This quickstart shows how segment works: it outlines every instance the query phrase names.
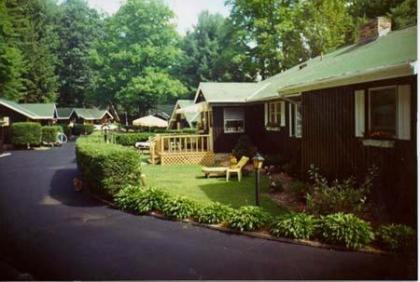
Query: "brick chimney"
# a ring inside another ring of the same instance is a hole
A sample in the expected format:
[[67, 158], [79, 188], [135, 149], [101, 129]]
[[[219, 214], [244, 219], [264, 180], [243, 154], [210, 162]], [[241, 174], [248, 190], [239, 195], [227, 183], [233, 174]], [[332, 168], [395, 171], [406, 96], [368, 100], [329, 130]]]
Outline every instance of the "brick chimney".
[[389, 18], [385, 17], [378, 17], [368, 21], [368, 22], [360, 27], [359, 31], [359, 35], [358, 42], [366, 42], [374, 40], [379, 37], [385, 35], [391, 31], [391, 21]]

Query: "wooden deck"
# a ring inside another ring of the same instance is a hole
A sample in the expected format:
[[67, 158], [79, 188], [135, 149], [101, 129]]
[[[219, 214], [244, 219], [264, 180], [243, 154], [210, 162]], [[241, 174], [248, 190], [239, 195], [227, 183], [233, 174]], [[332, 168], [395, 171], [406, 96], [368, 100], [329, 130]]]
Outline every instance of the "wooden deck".
[[210, 165], [214, 163], [214, 157], [212, 137], [210, 133], [203, 135], [157, 135], [152, 139], [150, 151], [151, 161], [152, 164], [170, 165], [175, 164], [193, 164]]

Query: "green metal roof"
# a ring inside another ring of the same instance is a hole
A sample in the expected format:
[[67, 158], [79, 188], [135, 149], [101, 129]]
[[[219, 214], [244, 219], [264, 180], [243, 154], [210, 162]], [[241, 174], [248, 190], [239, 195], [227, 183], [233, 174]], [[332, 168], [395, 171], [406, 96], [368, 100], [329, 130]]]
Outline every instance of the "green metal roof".
[[57, 108], [57, 115], [59, 119], [66, 119], [70, 118], [72, 111], [73, 113], [73, 108]]
[[200, 83], [196, 98], [201, 90], [206, 101], [210, 103], [242, 103], [268, 100], [277, 98], [282, 94], [297, 93], [312, 90], [390, 78], [417, 74], [413, 63], [417, 61], [417, 26], [391, 32], [370, 42], [358, 43], [341, 48], [328, 54], [311, 59], [263, 81], [256, 83], [228, 83], [206, 82]]
[[[350, 84], [368, 80], [371, 74], [376, 72], [379, 76], [372, 76], [372, 80], [377, 79], [383, 79], [400, 74], [406, 73], [406, 75], [415, 74], [416, 71], [410, 64], [417, 61], [417, 28], [414, 26], [401, 30], [392, 32], [367, 43], [354, 44], [337, 50], [322, 57], [319, 56], [298, 65], [286, 71], [276, 75], [259, 83], [267, 87], [256, 95], [248, 97], [247, 101], [257, 101], [277, 96], [277, 93], [284, 93], [292, 91], [307, 91], [311, 89], [321, 89], [321, 83], [341, 80], [341, 85], [338, 81], [334, 86]], [[406, 66], [406, 69], [399, 70], [397, 66]], [[383, 71], [387, 69], [394, 70], [387, 72]], [[353, 81], [348, 80], [350, 77], [354, 77]]]
[[205, 100], [209, 103], [238, 103], [245, 102], [247, 97], [248, 97], [261, 88], [262, 87], [258, 83], [248, 82], [241, 83], [233, 82], [224, 82], [220, 83], [214, 82], [202, 82], [199, 86], [199, 90], [197, 94], [201, 91], [203, 93]]
[[54, 118], [55, 110], [56, 112], [56, 107], [54, 103], [43, 103], [45, 104], [37, 103], [24, 103], [22, 104], [18, 104], [22, 107], [25, 108], [29, 111], [36, 114], [39, 118], [40, 119], [50, 119]]
[[97, 120], [101, 119], [107, 114], [111, 117], [113, 116], [106, 110], [102, 110], [95, 108], [88, 108], [90, 109], [84, 108], [74, 108], [74, 110], [77, 116], [86, 120]]
[[53, 119], [54, 117], [55, 108], [55, 104], [19, 104], [10, 100], [0, 99], [0, 104], [13, 110], [31, 119]]

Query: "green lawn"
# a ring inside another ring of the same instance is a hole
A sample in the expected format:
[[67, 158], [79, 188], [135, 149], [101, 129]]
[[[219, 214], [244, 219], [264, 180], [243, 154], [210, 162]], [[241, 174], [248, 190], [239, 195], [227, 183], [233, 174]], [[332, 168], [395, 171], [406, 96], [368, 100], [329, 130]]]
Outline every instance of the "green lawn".
[[[196, 165], [183, 165], [161, 166], [144, 165], [142, 168], [143, 172], [146, 176], [147, 185], [165, 190], [172, 195], [178, 195], [185, 196], [198, 202], [205, 203], [218, 202], [229, 205], [236, 208], [246, 205], [255, 205], [255, 179], [253, 175], [243, 177], [242, 182], [237, 182], [236, 174], [230, 182], [226, 182], [224, 177], [212, 178], [205, 178], [201, 172], [200, 166]], [[262, 177], [261, 186], [261, 206], [273, 215], [277, 215], [286, 212], [285, 208], [279, 206], [271, 200], [267, 194], [269, 184], [267, 177]]]

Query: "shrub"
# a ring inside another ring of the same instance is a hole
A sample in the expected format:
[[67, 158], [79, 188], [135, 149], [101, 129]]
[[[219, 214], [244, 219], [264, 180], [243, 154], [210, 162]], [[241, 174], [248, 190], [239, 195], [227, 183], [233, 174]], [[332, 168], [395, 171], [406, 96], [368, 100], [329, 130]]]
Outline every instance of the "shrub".
[[241, 231], [252, 231], [260, 229], [264, 226], [268, 224], [270, 220], [270, 216], [265, 212], [261, 208], [252, 206], [246, 206], [240, 208], [232, 213], [227, 220], [228, 226], [233, 229]]
[[122, 189], [114, 196], [114, 200], [117, 206], [121, 209], [127, 211], [133, 211], [131, 212], [137, 211], [138, 207], [139, 198], [140, 198], [143, 191], [138, 187], [132, 186], [129, 185]]
[[406, 252], [411, 250], [415, 250], [416, 238], [414, 229], [410, 227], [405, 225], [395, 224], [388, 225], [384, 225], [379, 228], [376, 233], [376, 237], [379, 244], [387, 250], [396, 251]]
[[317, 219], [313, 216], [302, 213], [293, 214], [283, 217], [276, 219], [273, 223], [270, 229], [271, 234], [277, 237], [286, 237], [296, 239], [307, 239], [311, 238], [315, 231], [318, 223]]
[[177, 197], [175, 198], [169, 198], [163, 205], [162, 210], [163, 214], [170, 218], [181, 219], [185, 219], [193, 216], [196, 210], [197, 210], [197, 204], [188, 199], [184, 197]]
[[247, 135], [241, 135], [232, 151], [233, 155], [239, 160], [242, 156], [246, 156], [250, 158], [251, 158], [255, 155], [257, 151], [255, 146], [252, 143], [250, 139]]
[[94, 129], [94, 125], [90, 124], [76, 124], [73, 126], [72, 133], [72, 134], [76, 136], [83, 135], [89, 135], [93, 133]]
[[313, 180], [314, 184], [312, 188], [312, 192], [307, 194], [306, 198], [308, 211], [317, 214], [326, 214], [339, 212], [359, 214], [366, 210], [367, 202], [367, 197], [370, 191], [375, 173], [373, 169], [370, 169], [365, 181], [357, 187], [354, 178], [351, 177], [341, 182], [337, 180], [333, 181], [330, 185], [325, 177], [319, 174], [318, 170], [312, 166], [309, 172], [311, 180]]
[[195, 218], [198, 222], [208, 224], [219, 224], [227, 220], [232, 213], [233, 213], [233, 209], [228, 206], [220, 204], [221, 203], [215, 203], [210, 205], [209, 205], [199, 208], [196, 213]]
[[78, 167], [82, 174], [84, 179], [92, 190], [107, 196], [112, 196], [117, 194], [121, 189], [127, 185], [140, 185], [140, 155], [134, 150], [117, 145], [101, 143], [96, 136], [90, 136], [88, 137], [81, 137], [77, 140], [76, 147], [76, 154]]
[[139, 133], [120, 133], [115, 135], [115, 139], [116, 143], [125, 146], [134, 146], [136, 142], [139, 142], [146, 141], [151, 137], [155, 135], [154, 133], [150, 132], [143, 132]]
[[72, 128], [68, 125], [61, 125], [62, 131], [60, 132], [63, 132], [69, 139], [72, 135]]
[[17, 122], [12, 124], [11, 128], [12, 134], [12, 144], [19, 146], [27, 146], [28, 148], [32, 145], [40, 145], [41, 141], [42, 132], [42, 128], [39, 123], [29, 122]]
[[169, 195], [164, 192], [160, 190], [158, 190], [154, 188], [150, 188], [146, 189], [142, 189], [142, 192], [137, 202], [137, 211], [140, 213], [147, 213], [155, 210], [162, 211], [165, 204], [169, 199]]
[[321, 216], [319, 228], [319, 233], [320, 239], [328, 243], [345, 245], [348, 248], [355, 249], [359, 249], [364, 246], [369, 244], [374, 238], [374, 234], [370, 225], [370, 224], [360, 219], [352, 214], [337, 213], [325, 216]]
[[289, 187], [290, 191], [293, 195], [295, 199], [300, 200], [302, 200], [306, 198], [306, 196], [310, 191], [310, 186], [307, 184], [303, 182], [299, 181], [294, 181], [290, 183]]
[[57, 136], [59, 132], [62, 132], [62, 130], [60, 126], [43, 126], [42, 129], [42, 142], [45, 143], [49, 144], [53, 144], [57, 142]]

